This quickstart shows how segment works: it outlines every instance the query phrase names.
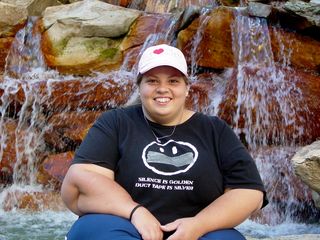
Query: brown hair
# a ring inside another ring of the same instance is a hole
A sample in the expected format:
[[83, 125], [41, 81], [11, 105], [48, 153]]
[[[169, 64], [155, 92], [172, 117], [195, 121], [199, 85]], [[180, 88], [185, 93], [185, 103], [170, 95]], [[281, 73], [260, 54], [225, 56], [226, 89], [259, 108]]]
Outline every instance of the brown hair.
[[[138, 86], [139, 86], [142, 80], [143, 76], [144, 75], [139, 73], [136, 79], [136, 82]], [[184, 75], [182, 76], [186, 84], [189, 85], [189, 81], [188, 77], [187, 77]]]

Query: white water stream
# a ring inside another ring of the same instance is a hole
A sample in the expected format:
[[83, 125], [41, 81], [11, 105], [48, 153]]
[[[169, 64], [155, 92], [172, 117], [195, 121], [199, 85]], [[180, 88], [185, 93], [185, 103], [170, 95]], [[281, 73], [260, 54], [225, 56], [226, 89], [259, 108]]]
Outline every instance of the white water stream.
[[[270, 196], [276, 195], [274, 181], [269, 181], [276, 179], [277, 187], [287, 194], [287, 205], [282, 209], [283, 215], [279, 216], [277, 206], [272, 203], [265, 209], [269, 224], [262, 224], [248, 220], [236, 228], [246, 235], [259, 238], [289, 235], [312, 234], [320, 234], [320, 224], [309, 224], [294, 222], [292, 208], [299, 207], [299, 203], [295, 202], [294, 197], [298, 194], [307, 194], [307, 190], [303, 187], [298, 190], [290, 188], [291, 176], [280, 174], [288, 170], [292, 171], [291, 165], [287, 163], [288, 158], [295, 150], [295, 144], [289, 140], [298, 136], [302, 129], [294, 121], [293, 104], [295, 108], [300, 106], [299, 90], [295, 89], [294, 78], [288, 86], [281, 71], [276, 67], [272, 57], [266, 23], [258, 19], [249, 19], [240, 15], [234, 27], [234, 42], [237, 54], [238, 68], [238, 110], [233, 118], [236, 124], [241, 114], [245, 113], [247, 125], [242, 129], [235, 127], [236, 132], [245, 131], [246, 140], [250, 145], [267, 188]], [[16, 40], [17, 46], [13, 45], [12, 58], [9, 54], [6, 70], [8, 71], [2, 86], [5, 91], [2, 97], [0, 129], [0, 158], [5, 144], [6, 133], [3, 125], [7, 116], [6, 112], [10, 104], [9, 95], [17, 91], [17, 84], [21, 85], [25, 93], [27, 101], [23, 104], [19, 114], [19, 123], [16, 132], [17, 140], [17, 163], [14, 170], [14, 184], [26, 185], [30, 192], [42, 188], [36, 184], [35, 175], [37, 157], [35, 153], [43, 148], [42, 132], [37, 130], [46, 128], [44, 120], [41, 114], [41, 104], [45, 99], [37, 99], [37, 82], [44, 79], [48, 81], [48, 94], [50, 94], [50, 82], [55, 81], [59, 76], [54, 72], [46, 71], [41, 55], [34, 54], [39, 52], [39, 39], [35, 38], [31, 39], [27, 38], [27, 32], [31, 30], [29, 25], [19, 33]], [[45, 209], [38, 212], [30, 212], [14, 209], [5, 212], [2, 206], [8, 187], [0, 187], [0, 240], [14, 240], [37, 239], [42, 240], [64, 239], [64, 236], [77, 217], [68, 211], [49, 211]], [[225, 83], [221, 81], [216, 83], [211, 96], [211, 109], [207, 110], [213, 114], [219, 114], [219, 102], [223, 99]], [[282, 137], [286, 134], [274, 124], [274, 118], [281, 119], [282, 125], [294, 127], [296, 135], [289, 139]], [[272, 134], [274, 143], [281, 144], [281, 146], [268, 152], [260, 149], [268, 144], [267, 132], [270, 128], [275, 130]], [[150, 35], [144, 47], [151, 45], [160, 38], [167, 40], [172, 37], [170, 31], [166, 36]], [[281, 112], [272, 113], [268, 112], [269, 102], [281, 102]], [[26, 139], [19, 139], [19, 133], [27, 123], [28, 132]], [[29, 57], [29, 61], [23, 62], [16, 56], [25, 54]], [[11, 81], [10, 73], [18, 73], [19, 81]], [[201, 31], [194, 40], [194, 50], [201, 39]], [[196, 74], [196, 59], [192, 59], [192, 75]], [[25, 168], [21, 168], [20, 162], [26, 157], [28, 163]], [[231, 74], [227, 71], [222, 74], [220, 79], [227, 79]], [[282, 63], [284, 68], [289, 64], [285, 53]], [[252, 82], [252, 76], [247, 74], [248, 69], [256, 74]], [[272, 87], [275, 91], [273, 95], [265, 95]], [[292, 98], [284, 97], [290, 95], [291, 91], [296, 93]], [[70, 76], [63, 79], [67, 81], [74, 78]], [[252, 115], [258, 105], [259, 111]], [[16, 186], [12, 185], [10, 191], [14, 191]], [[168, 24], [170, 30], [173, 25]], [[29, 52], [32, 48], [36, 52]], [[205, 18], [202, 24], [206, 24]], [[29, 43], [29, 47], [23, 46]], [[253, 97], [259, 95], [258, 99]], [[195, 58], [200, 57], [194, 54]]]

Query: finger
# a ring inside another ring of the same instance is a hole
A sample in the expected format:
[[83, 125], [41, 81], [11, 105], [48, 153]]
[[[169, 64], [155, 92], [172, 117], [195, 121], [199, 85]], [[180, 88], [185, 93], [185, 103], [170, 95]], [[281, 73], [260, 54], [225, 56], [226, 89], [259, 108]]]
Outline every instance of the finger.
[[162, 230], [167, 232], [171, 231], [176, 230], [179, 224], [179, 223], [178, 221], [174, 221], [174, 222], [169, 223], [165, 225], [162, 225], [160, 226]]

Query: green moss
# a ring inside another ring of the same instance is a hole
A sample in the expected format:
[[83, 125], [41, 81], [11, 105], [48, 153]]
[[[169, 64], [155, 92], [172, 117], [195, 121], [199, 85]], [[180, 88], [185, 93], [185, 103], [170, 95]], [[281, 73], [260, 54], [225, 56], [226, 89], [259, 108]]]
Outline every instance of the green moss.
[[105, 49], [100, 52], [100, 56], [98, 56], [102, 59], [113, 59], [116, 54], [117, 54], [118, 50], [117, 48], [108, 48], [110, 49]]
[[54, 54], [54, 55], [58, 56], [56, 55], [60, 55], [64, 52], [63, 51], [67, 45], [70, 38], [68, 37], [69, 38], [65, 38], [53, 46]]
[[108, 46], [108, 41], [106, 39], [98, 38], [91, 38], [93, 39], [89, 39], [83, 43], [87, 51], [94, 51], [103, 49], [107, 44]]

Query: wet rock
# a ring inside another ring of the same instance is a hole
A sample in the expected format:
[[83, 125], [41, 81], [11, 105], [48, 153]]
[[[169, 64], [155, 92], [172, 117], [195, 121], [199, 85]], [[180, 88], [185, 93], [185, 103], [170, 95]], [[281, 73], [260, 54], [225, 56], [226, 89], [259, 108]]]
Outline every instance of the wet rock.
[[214, 78], [214, 75], [206, 74], [204, 74], [201, 79], [201, 76], [199, 76], [199, 80], [197, 82], [191, 83], [186, 105], [189, 109], [192, 109], [196, 111], [201, 111], [205, 112], [208, 107], [209, 107], [210, 103], [210, 93], [212, 92], [214, 85], [214, 81], [212, 81], [212, 78]]
[[258, 2], [254, 2], [250, 1], [248, 4], [248, 12], [250, 16], [262, 17], [267, 18], [270, 14], [272, 10], [272, 6], [270, 5], [265, 4]]
[[146, 1], [145, 0], [146, 4], [144, 11], [151, 13], [157, 13], [162, 14], [175, 12], [180, 11], [182, 11], [187, 8], [193, 6], [204, 7], [208, 6], [212, 6], [212, 1], [208, 0], [204, 0], [200, 1], [198, 0], [178, 1], [174, 0], [160, 1], [148, 0], [150, 1]]
[[131, 25], [141, 13], [136, 10], [123, 8], [105, 3], [96, 0], [94, 1], [83, 1], [67, 5], [47, 8], [43, 14], [43, 25], [44, 29], [42, 47], [46, 61], [49, 67], [56, 68], [65, 73], [88, 74], [94, 71], [98, 71], [103, 72], [103, 68], [111, 70], [119, 67], [122, 61], [122, 52], [118, 49], [123, 37], [128, 31]]
[[4, 38], [0, 38], [0, 72], [1, 74], [4, 70], [6, 62], [6, 58], [8, 54], [10, 48], [13, 40], [15, 38], [11, 37], [8, 37]]
[[68, 151], [70, 152], [66, 152], [58, 154], [49, 155], [42, 163], [39, 168], [39, 170], [37, 174], [37, 182], [47, 187], [53, 188], [57, 190], [59, 190], [61, 186], [62, 182], [74, 156], [74, 152]]
[[[283, 86], [288, 89], [291, 89], [289, 94], [285, 96], [289, 105], [287, 109], [290, 113], [290, 119], [285, 111], [283, 97], [278, 98], [276, 94], [280, 94], [272, 83], [268, 84], [264, 89], [265, 98], [268, 99], [266, 102], [250, 106], [243, 104], [239, 108], [237, 101], [248, 99], [259, 99], [259, 89], [264, 84], [254, 84], [247, 88], [245, 96], [238, 96], [237, 75], [238, 70], [234, 69], [231, 75], [226, 77], [227, 84], [223, 99], [221, 100], [219, 115], [231, 125], [235, 126], [239, 129], [245, 129], [249, 126], [258, 126], [255, 131], [253, 127], [250, 131], [254, 134], [250, 136], [246, 135], [245, 137], [251, 139], [251, 137], [255, 138], [258, 142], [262, 143], [264, 137], [266, 144], [276, 144], [280, 141], [285, 141], [297, 144], [304, 142], [311, 142], [316, 140], [320, 134], [320, 124], [319, 120], [320, 114], [320, 98], [316, 97], [320, 95], [320, 77], [316, 74], [306, 72], [292, 69], [285, 69], [277, 67], [270, 72], [265, 76], [279, 72], [278, 74], [283, 76]], [[253, 79], [264, 71], [262, 67], [254, 66], [243, 68], [244, 73]], [[237, 123], [233, 118], [239, 109]], [[268, 127], [263, 127], [263, 121], [268, 122]], [[258, 112], [263, 110], [263, 114]], [[265, 71], [271, 71], [266, 68]], [[260, 119], [258, 123], [255, 120]], [[279, 77], [276, 81], [280, 81]]]
[[[191, 52], [194, 47], [192, 44], [196, 35], [197, 30], [202, 32], [200, 42], [197, 48], [197, 52], [201, 57], [197, 58], [196, 64], [202, 67], [206, 67], [218, 69], [222, 69], [234, 66], [234, 56], [232, 50], [232, 37], [231, 33], [232, 31], [231, 26], [234, 19], [234, 9], [223, 7], [220, 7], [213, 9], [208, 19], [205, 17], [198, 18], [187, 28], [179, 32], [178, 37], [177, 45], [185, 54], [189, 63], [191, 62], [191, 57], [194, 57], [194, 53]], [[200, 24], [204, 22], [204, 26]]]
[[30, 192], [18, 190], [8, 191], [4, 199], [3, 204], [3, 209], [6, 211], [11, 211], [15, 209], [23, 209], [29, 211], [38, 211], [45, 210], [62, 211], [67, 209], [64, 205], [58, 192], [44, 192], [38, 191], [40, 192], [30, 191]]
[[308, 69], [308, 70], [320, 73], [320, 55], [317, 53], [320, 52], [320, 41], [313, 38], [292, 32], [286, 31], [279, 28], [273, 27], [269, 30], [271, 41], [272, 51], [274, 55], [276, 61], [285, 61], [287, 60], [282, 58], [286, 55], [289, 55], [289, 53], [285, 53], [290, 49], [290, 57], [288, 64], [296, 68], [304, 70]]
[[[116, 79], [112, 80], [113, 77], [103, 77], [79, 78], [71, 80], [56, 80], [45, 82], [47, 81], [36, 82], [33, 87], [38, 89], [37, 95], [40, 99], [45, 111], [55, 112], [67, 109], [71, 111], [79, 109], [93, 109], [97, 110], [102, 109], [107, 109], [119, 106], [125, 104], [130, 96], [133, 86], [132, 75], [121, 79]], [[17, 100], [22, 103], [26, 100], [26, 94], [23, 89], [19, 88], [17, 95]]]
[[320, 193], [320, 184], [319, 186], [320, 178], [320, 141], [316, 141], [310, 145], [305, 146], [297, 151], [297, 153], [293, 156], [292, 161], [294, 165], [295, 172], [302, 180], [304, 182], [311, 188], [318, 193]]
[[19, 0], [0, 0], [0, 17], [1, 15], [0, 24], [0, 37], [13, 37], [19, 29], [23, 27], [26, 21], [29, 16], [40, 16], [45, 9], [49, 6], [59, 5], [62, 4], [55, 0], [27, 0], [23, 1]]
[[[17, 160], [16, 149], [16, 137], [15, 132], [17, 128], [18, 124], [16, 120], [10, 119], [5, 119], [5, 120], [2, 126], [2, 130], [0, 139], [3, 141], [0, 147], [1, 149], [2, 156], [0, 158], [1, 159], [0, 164], [0, 170], [2, 177], [3, 182], [0, 182], [5, 184], [10, 182], [5, 181], [8, 180], [12, 180], [12, 178], [13, 170]], [[23, 134], [19, 136], [23, 138]], [[22, 162], [26, 162], [25, 158]]]
[[81, 143], [87, 133], [87, 132], [94, 122], [100, 115], [102, 111], [77, 111], [71, 112], [59, 113], [55, 114], [48, 120], [48, 124], [50, 127], [44, 134], [45, 141], [54, 148], [62, 151], [68, 149], [68, 144], [73, 148]]
[[278, 24], [284, 28], [287, 28], [299, 32], [299, 33], [309, 35], [319, 40], [320, 39], [319, 28], [320, 21], [319, 8], [320, 8], [319, 4], [312, 2], [308, 2], [293, 0], [294, 1], [289, 1], [281, 3], [275, 2], [273, 5], [273, 11], [271, 15], [269, 21]]
[[146, 15], [140, 16], [132, 26], [129, 32], [126, 36], [121, 44], [121, 50], [126, 50], [130, 48], [142, 45], [147, 39], [150, 34], [165, 34], [167, 31], [166, 24], [169, 24], [170, 18], [169, 14], [165, 16], [157, 15], [153, 15], [149, 14], [151, 15]]

